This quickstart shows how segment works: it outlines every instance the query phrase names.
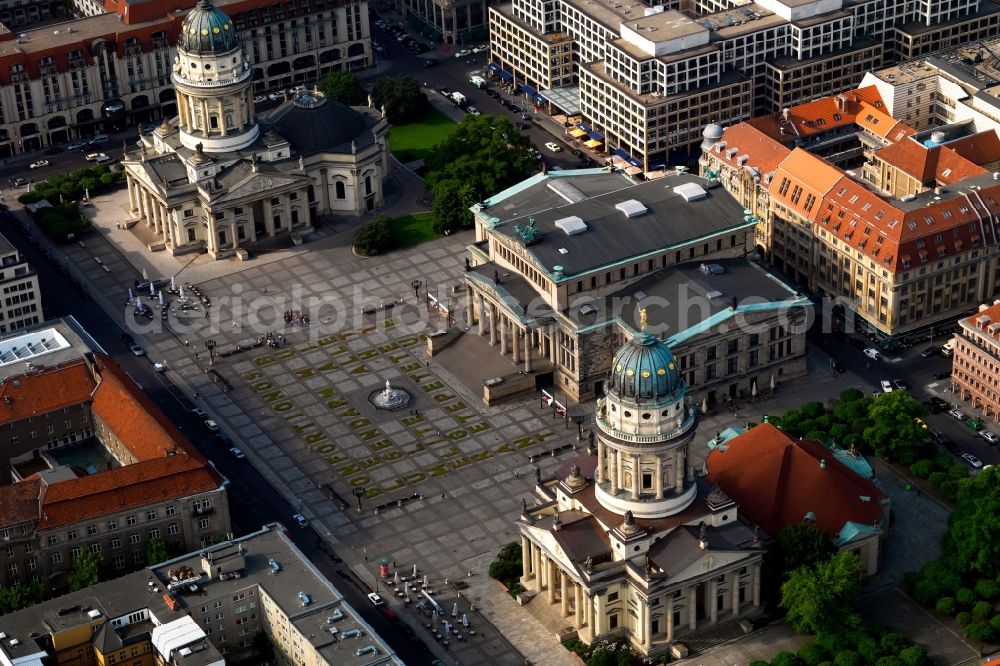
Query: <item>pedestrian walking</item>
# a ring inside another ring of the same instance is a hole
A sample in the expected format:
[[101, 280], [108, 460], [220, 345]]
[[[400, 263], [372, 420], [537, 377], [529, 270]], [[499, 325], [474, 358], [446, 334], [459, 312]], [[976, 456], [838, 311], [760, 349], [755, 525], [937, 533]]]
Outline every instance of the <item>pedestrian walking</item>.
[[517, 478], [518, 478], [519, 474], [518, 470], [515, 469], [514, 472], [514, 477]]

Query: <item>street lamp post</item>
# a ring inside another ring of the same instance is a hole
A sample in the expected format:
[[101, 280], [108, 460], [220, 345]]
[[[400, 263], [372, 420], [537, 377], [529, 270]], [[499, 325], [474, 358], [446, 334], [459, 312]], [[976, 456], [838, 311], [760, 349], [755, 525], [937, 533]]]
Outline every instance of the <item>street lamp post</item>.
[[421, 280], [415, 279], [411, 281], [411, 286], [414, 290], [415, 300], [419, 300], [419, 291], [422, 285]]
[[578, 432], [577, 441], [582, 443], [583, 437], [583, 425], [586, 419], [585, 415], [574, 415], [574, 421], [578, 428]]
[[365, 493], [365, 487], [361, 485], [355, 485], [352, 489], [352, 493], [357, 499], [357, 513], [363, 513], [362, 498]]

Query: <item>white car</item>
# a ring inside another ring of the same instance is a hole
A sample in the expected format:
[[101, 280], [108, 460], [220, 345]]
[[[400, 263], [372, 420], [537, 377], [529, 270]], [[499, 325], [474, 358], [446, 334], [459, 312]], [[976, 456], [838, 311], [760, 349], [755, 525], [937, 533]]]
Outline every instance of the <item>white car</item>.
[[1000, 438], [995, 434], [987, 430], [983, 430], [978, 433], [981, 438], [982, 438], [991, 444], [996, 444], [1000, 442]]
[[385, 605], [384, 601], [380, 595], [374, 592], [366, 594], [368, 598], [372, 603], [375, 607], [381, 607]]
[[206, 419], [204, 422], [205, 427], [212, 433], [219, 433], [219, 427], [217, 423], [211, 419]]
[[478, 116], [482, 114], [481, 113], [475, 106], [468, 106], [466, 110], [470, 115]]
[[971, 466], [977, 469], [983, 467], [983, 462], [976, 456], [970, 453], [962, 453], [961, 458]]
[[544, 147], [553, 152], [561, 152], [562, 148], [557, 143], [553, 142], [548, 142], [544, 144]]
[[96, 161], [103, 157], [107, 157], [106, 153], [100, 152], [96, 152], [85, 155], [85, 161]]
[[303, 528], [308, 526], [308, 522], [306, 518], [301, 514], [293, 514], [292, 518], [298, 526]]
[[139, 345], [133, 344], [129, 348], [132, 353], [137, 357], [141, 357], [145, 355], [144, 351]]
[[229, 452], [236, 458], [241, 460], [245, 459], [245, 455], [240, 448], [236, 447], [229, 448]]
[[962, 421], [968, 417], [960, 410], [956, 408], [949, 411], [948, 410], [948, 414], [957, 420]]
[[30, 169], [34, 169], [49, 166], [49, 160], [44, 159], [33, 162], [29, 165]]
[[873, 360], [879, 360], [881, 355], [878, 349], [872, 348], [867, 348], [862, 351], [867, 357]]
[[884, 379], [880, 382], [883, 393], [891, 393], [893, 390], [893, 384], [888, 380]]
[[458, 58], [466, 57], [470, 55], [472, 55], [472, 51], [468, 49], [463, 49], [455, 53], [455, 57]]
[[96, 158], [95, 163], [102, 164], [114, 161], [114, 158], [102, 153], [101, 155]]

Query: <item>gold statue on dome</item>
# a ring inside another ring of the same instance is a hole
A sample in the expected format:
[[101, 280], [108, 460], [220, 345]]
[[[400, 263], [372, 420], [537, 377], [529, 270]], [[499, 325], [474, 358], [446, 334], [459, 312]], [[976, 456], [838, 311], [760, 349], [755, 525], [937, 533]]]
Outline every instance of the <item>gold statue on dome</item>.
[[647, 310], [643, 308], [639, 310], [639, 322], [641, 331], [645, 331], [648, 325], [648, 321]]

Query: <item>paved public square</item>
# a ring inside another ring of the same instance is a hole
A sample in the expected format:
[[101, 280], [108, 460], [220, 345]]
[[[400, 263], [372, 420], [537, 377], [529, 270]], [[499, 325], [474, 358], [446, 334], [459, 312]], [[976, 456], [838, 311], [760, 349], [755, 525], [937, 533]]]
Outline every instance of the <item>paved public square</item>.
[[[470, 231], [370, 260], [351, 253], [349, 223], [325, 224], [300, 247], [275, 247], [246, 262], [149, 253], [134, 234], [115, 225], [128, 217], [122, 192], [95, 200], [94, 217], [97, 235], [63, 250], [96, 301], [138, 334], [153, 361], [167, 363], [169, 377], [226, 429], [265, 475], [308, 517], [319, 534], [333, 545], [364, 586], [376, 587], [378, 558], [394, 559], [402, 572], [416, 564], [445, 609], [467, 614], [478, 633], [437, 649], [460, 664], [522, 664], [525, 656], [534, 664], [559, 666], [575, 662], [559, 644], [552, 626], [539, 623], [485, 574], [499, 548], [518, 539], [514, 524], [523, 497], [531, 502], [535, 470], [549, 477], [578, 444], [577, 429], [540, 407], [536, 396], [485, 408], [475, 374], [486, 376], [510, 362], [479, 339], [467, 336], [437, 358], [426, 356], [426, 334], [445, 325], [441, 315], [423, 306], [427, 290], [451, 308], [459, 328], [465, 328], [461, 283], [466, 245], [474, 240]], [[942, 507], [912, 500], [893, 479], [882, 478], [897, 505], [897, 535], [906, 545], [889, 548], [887, 565], [876, 586], [894, 585], [911, 565], [934, 555], [947, 515]], [[848, 375], [832, 375], [823, 353], [810, 350], [810, 377], [780, 386], [777, 394], [735, 413], [708, 414], [699, 425], [703, 441], [718, 431], [809, 400], [826, 400], [858, 382]], [[159, 317], [156, 296], [135, 292], [158, 314], [136, 320], [128, 288], [144, 276], [198, 287], [200, 298], [189, 292], [184, 308], [177, 294], [165, 298], [166, 319]], [[387, 381], [413, 395], [411, 404], [395, 412], [376, 410], [368, 401]], [[730, 645], [711, 651], [718, 663], [740, 663], [744, 648]], [[419, 627], [429, 621], [394, 597], [396, 608]], [[703, 465], [706, 448], [696, 444], [691, 454], [698, 469]], [[363, 513], [357, 513], [352, 488], [363, 488]]]

